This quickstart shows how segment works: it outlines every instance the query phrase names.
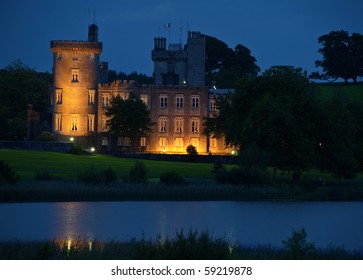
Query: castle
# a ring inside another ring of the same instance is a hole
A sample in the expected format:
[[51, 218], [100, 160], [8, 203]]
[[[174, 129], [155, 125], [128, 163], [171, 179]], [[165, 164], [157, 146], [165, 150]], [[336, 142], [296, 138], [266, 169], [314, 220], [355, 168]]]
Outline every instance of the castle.
[[[171, 44], [166, 48], [166, 37], [155, 37], [151, 56], [154, 63], [154, 77], [155, 81], [153, 85], [140, 85], [130, 81], [119, 81], [107, 82], [108, 62], [100, 62], [103, 44], [98, 41], [98, 25], [91, 24], [88, 31], [88, 41], [71, 41], [57, 40], [49, 42], [53, 56], [53, 84], [50, 95], [51, 131], [57, 141], [73, 141], [80, 144], [85, 148], [95, 146], [98, 152], [108, 152], [115, 151], [130, 152], [130, 140], [126, 137], [111, 138], [107, 124], [107, 118], [105, 113], [112, 97], [118, 95], [125, 99], [131, 91], [136, 93], [147, 106], [151, 113], [151, 119], [154, 124], [150, 134], [140, 138], [139, 147], [140, 152], [159, 153], [186, 153], [187, 145], [194, 145], [200, 154], [225, 154], [230, 152], [224, 145], [224, 140], [209, 138], [203, 134], [203, 126], [204, 118], [216, 112], [215, 92], [205, 85], [205, 38], [200, 32], [188, 32], [187, 45], [183, 49], [181, 44]], [[29, 108], [28, 121], [32, 119], [31, 107]]]

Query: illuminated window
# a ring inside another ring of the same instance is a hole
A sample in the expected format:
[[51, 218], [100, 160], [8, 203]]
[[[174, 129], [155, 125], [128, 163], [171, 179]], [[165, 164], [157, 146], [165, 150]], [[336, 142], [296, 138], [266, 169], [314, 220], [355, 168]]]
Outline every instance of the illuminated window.
[[168, 140], [167, 142], [168, 139], [165, 137], [160, 137], [159, 140], [159, 146], [162, 147], [166, 147], [167, 145]]
[[62, 90], [58, 89], [56, 91], [56, 103], [58, 104], [62, 104]]
[[141, 147], [145, 147], [146, 145], [146, 137], [141, 137], [140, 140], [140, 145]]
[[212, 148], [216, 148], [217, 146], [217, 139], [215, 138], [210, 138], [209, 142], [209, 146]]
[[211, 100], [210, 103], [210, 111], [216, 111], [217, 109], [217, 105], [215, 100]]
[[175, 121], [175, 132], [179, 132], [179, 133], [183, 132], [184, 120], [183, 118], [176, 118]]
[[94, 104], [95, 96], [95, 90], [89, 90], [88, 93], [88, 104]]
[[141, 99], [146, 106], [148, 106], [148, 96], [146, 95], [141, 95], [140, 99]]
[[167, 124], [168, 120], [167, 117], [161, 117], [159, 120], [159, 132], [167, 132]]
[[87, 130], [90, 131], [94, 131], [94, 124], [95, 116], [94, 114], [90, 114], [89, 116], [88, 114], [87, 121]]
[[73, 83], [78, 83], [79, 81], [79, 69], [71, 69], [72, 80], [70, 81]]
[[105, 132], [108, 131], [107, 118], [106, 116], [102, 116], [101, 119], [101, 131]]
[[183, 138], [178, 137], [180, 138], [175, 138], [174, 143], [174, 144], [176, 148], [180, 148], [183, 147]]
[[184, 102], [184, 97], [182, 96], [177, 96], [176, 99], [176, 108], [180, 109], [183, 108]]
[[199, 96], [192, 96], [192, 108], [199, 108]]
[[78, 131], [79, 129], [79, 119], [78, 115], [71, 115], [70, 118], [70, 130], [73, 131]]
[[108, 146], [108, 137], [102, 137], [102, 146]]
[[57, 114], [55, 115], [56, 123], [56, 131], [61, 131], [62, 129], [62, 116], [61, 114]]
[[191, 132], [194, 133], [199, 133], [199, 118], [193, 118], [191, 121]]
[[102, 107], [109, 107], [109, 96], [104, 94], [103, 96], [102, 94]]
[[192, 145], [197, 148], [199, 147], [199, 138], [191, 138], [191, 145]]
[[163, 108], [167, 108], [168, 104], [168, 97], [167, 95], [164, 95], [160, 96], [160, 107]]

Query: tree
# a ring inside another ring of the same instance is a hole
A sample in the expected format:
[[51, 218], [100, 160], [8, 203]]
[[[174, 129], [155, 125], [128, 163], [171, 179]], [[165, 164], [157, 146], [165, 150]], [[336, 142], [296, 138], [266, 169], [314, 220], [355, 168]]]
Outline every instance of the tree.
[[277, 66], [265, 71], [262, 76], [256, 78], [246, 77], [240, 80], [235, 93], [221, 98], [218, 103], [219, 109], [219, 115], [206, 120], [208, 135], [219, 136], [223, 135], [228, 146], [237, 146], [242, 150], [252, 145], [256, 147], [267, 156], [271, 165], [283, 171], [290, 172], [296, 180], [301, 172], [312, 167], [315, 157], [316, 144], [315, 133], [315, 123], [317, 106], [311, 93], [312, 89], [309, 80], [300, 68]]
[[0, 70], [0, 97], [1, 101], [0, 106], [0, 139], [7, 139], [11, 140], [22, 139], [27, 135], [26, 129], [27, 117], [27, 104], [33, 104], [33, 108], [37, 111], [46, 111], [48, 106], [49, 91], [49, 87], [52, 77], [50, 73], [38, 73], [35, 70], [24, 64], [19, 60], [16, 60], [5, 68]]
[[343, 178], [348, 179], [354, 178], [358, 171], [358, 166], [357, 153], [359, 150], [360, 142], [355, 142], [360, 138], [357, 138], [358, 127], [351, 113], [341, 100], [337, 99], [334, 99], [322, 104], [321, 117], [316, 121], [319, 126], [318, 135], [319, 166], [321, 170], [329, 172], [340, 180]]
[[315, 72], [310, 76], [315, 79], [334, 79], [343, 78], [346, 84], [349, 79], [353, 79], [354, 83], [357, 83], [357, 77], [363, 76], [363, 36], [357, 33], [350, 34], [346, 31], [340, 30], [342, 31], [333, 31], [318, 38], [318, 43], [322, 45], [318, 52], [322, 54], [323, 58], [324, 59], [315, 61], [316, 67], [322, 67], [324, 72], [323, 74]]
[[123, 99], [118, 95], [113, 97], [110, 101], [110, 107], [107, 108], [106, 115], [109, 119], [107, 123], [110, 128], [111, 135], [122, 137], [129, 137], [130, 139], [132, 151], [135, 152], [138, 146], [137, 144], [141, 137], [146, 136], [151, 132], [151, 128], [152, 124], [149, 110], [143, 101], [135, 94], [131, 92], [127, 99]]
[[209, 85], [213, 85], [220, 88], [234, 88], [237, 80], [244, 76], [249, 76], [256, 77], [260, 69], [256, 64], [256, 59], [251, 55], [251, 51], [246, 47], [240, 44], [239, 44], [233, 49], [229, 48], [227, 44], [214, 37], [206, 36], [206, 83]]

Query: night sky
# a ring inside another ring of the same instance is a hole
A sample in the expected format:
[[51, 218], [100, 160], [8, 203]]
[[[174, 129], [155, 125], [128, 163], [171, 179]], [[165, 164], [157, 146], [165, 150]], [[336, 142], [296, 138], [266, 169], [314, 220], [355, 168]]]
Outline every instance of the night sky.
[[0, 1], [0, 24], [2, 31], [0, 42], [0, 69], [19, 58], [23, 62], [38, 71], [51, 71], [52, 61], [49, 41], [54, 40], [87, 40], [88, 25], [94, 22], [94, 9], [96, 23], [99, 27], [99, 39], [104, 45], [101, 61], [109, 61], [109, 68], [129, 73], [133, 71], [152, 74], [151, 50], [153, 46], [153, 38], [159, 35], [169, 37], [169, 30], [163, 26], [171, 22], [170, 35], [172, 43], [186, 42], [187, 29], [213, 36], [227, 43], [231, 47], [235, 47], [239, 43], [249, 48], [257, 60], [257, 63], [263, 71], [273, 65], [289, 65], [301, 67], [309, 72], [316, 71], [315, 60], [320, 59], [318, 37], [331, 31], [342, 30], [363, 34], [363, 0], [273, 0], [227, 0], [223, 1], [205, 0], [185, 0], [181, 1], [159, 0], [148, 1], [144, 0], [123, 1], [119, 0], [88, 1], [72, 0], [53, 1], [39, 0]]

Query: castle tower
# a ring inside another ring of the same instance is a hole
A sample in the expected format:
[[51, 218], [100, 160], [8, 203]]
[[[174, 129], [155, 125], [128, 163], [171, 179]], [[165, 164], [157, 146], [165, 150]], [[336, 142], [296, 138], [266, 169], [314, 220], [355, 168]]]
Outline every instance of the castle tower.
[[169, 44], [168, 50], [166, 47], [166, 37], [154, 37], [154, 48], [152, 51], [152, 59], [154, 63], [154, 73], [155, 85], [172, 85], [187, 86], [185, 85], [194, 86], [205, 86], [205, 36], [198, 32], [189, 32], [186, 48], [182, 48], [182, 44]]
[[187, 77], [188, 85], [193, 86], [205, 86], [205, 47], [206, 41], [205, 36], [198, 32], [188, 32], [187, 51]]
[[98, 83], [99, 56], [102, 51], [102, 43], [98, 41], [98, 28], [95, 24], [89, 25], [88, 41], [70, 41], [56, 40], [50, 42], [51, 50], [53, 54], [53, 91], [52, 95], [53, 115], [53, 133], [56, 139], [60, 141], [68, 141], [72, 136], [75, 142], [85, 145], [94, 145], [97, 126], [97, 107]]

